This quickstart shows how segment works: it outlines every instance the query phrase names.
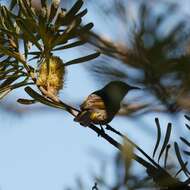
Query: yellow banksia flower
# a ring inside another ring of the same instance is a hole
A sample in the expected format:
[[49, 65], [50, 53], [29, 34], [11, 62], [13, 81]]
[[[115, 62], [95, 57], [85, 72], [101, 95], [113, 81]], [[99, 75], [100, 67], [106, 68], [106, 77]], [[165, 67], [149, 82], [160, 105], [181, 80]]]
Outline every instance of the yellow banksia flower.
[[64, 65], [62, 61], [59, 57], [53, 56], [48, 59], [50, 60], [45, 59], [40, 65], [39, 70], [37, 81], [37, 85], [43, 87], [49, 93], [55, 95], [57, 95], [59, 92], [63, 87], [64, 77], [65, 73], [65, 69]]

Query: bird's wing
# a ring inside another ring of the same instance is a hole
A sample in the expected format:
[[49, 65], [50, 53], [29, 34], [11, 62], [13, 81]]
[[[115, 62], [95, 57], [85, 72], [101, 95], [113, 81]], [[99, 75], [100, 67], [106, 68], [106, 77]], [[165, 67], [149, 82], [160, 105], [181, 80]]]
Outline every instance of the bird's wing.
[[106, 110], [100, 109], [94, 109], [96, 110], [91, 111], [93, 110], [86, 110], [82, 111], [75, 117], [74, 121], [81, 123], [83, 126], [87, 126], [91, 123], [97, 124], [106, 123], [108, 120], [108, 116]]
[[90, 117], [91, 115], [91, 113], [87, 110], [80, 112], [74, 119], [74, 121], [78, 122], [85, 126], [89, 125], [91, 121]]
[[87, 110], [102, 109], [106, 109], [105, 104], [102, 98], [99, 96], [95, 94], [90, 94], [92, 95], [89, 95], [85, 101], [84, 100], [83, 104], [80, 105], [81, 110]]

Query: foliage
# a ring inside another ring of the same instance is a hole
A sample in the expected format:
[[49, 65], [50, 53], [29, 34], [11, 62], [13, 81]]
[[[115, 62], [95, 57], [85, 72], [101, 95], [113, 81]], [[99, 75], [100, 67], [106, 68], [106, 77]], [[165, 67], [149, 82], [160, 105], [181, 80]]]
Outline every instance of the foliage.
[[[14, 0], [10, 2], [10, 10], [5, 6], [0, 6], [0, 13], [1, 17], [0, 22], [0, 37], [1, 41], [0, 50], [1, 61], [0, 68], [0, 78], [1, 82], [0, 86], [1, 98], [3, 97], [12, 90], [19, 87], [31, 84], [35, 84], [42, 91], [36, 81], [40, 74], [38, 69], [45, 59], [47, 63], [47, 68], [49, 69], [50, 62], [54, 52], [76, 47], [84, 44], [86, 42], [78, 38], [83, 33], [89, 31], [93, 26], [92, 22], [82, 26], [81, 24], [83, 16], [87, 13], [86, 9], [79, 12], [83, 4], [82, 0], [77, 1], [69, 11], [59, 8], [59, 1], [52, 1], [51, 6], [45, 1], [41, 1], [41, 7], [37, 8], [32, 7], [31, 1], [23, 0], [14, 1]], [[100, 54], [98, 53], [93, 53], [93, 54], [75, 59], [63, 64], [61, 63], [62, 67], [65, 67], [69, 65], [85, 62], [95, 58]], [[37, 62], [33, 67], [32, 60]]]
[[[79, 110], [64, 103], [58, 96], [60, 88], [64, 87], [64, 74], [68, 66], [92, 60], [98, 57], [101, 54], [98, 52], [66, 62], [55, 56], [55, 52], [84, 45], [87, 42], [99, 49], [104, 54], [102, 64], [98, 64], [90, 67], [91, 71], [109, 80], [113, 78], [132, 81], [138, 85], [143, 87], [153, 98], [146, 101], [142, 98], [138, 105], [124, 104], [127, 109], [123, 109], [124, 115], [133, 114], [139, 111], [143, 112], [161, 109], [161, 111], [173, 113], [183, 110], [189, 111], [189, 54], [187, 46], [187, 39], [189, 39], [188, 24], [186, 20], [181, 21], [173, 28], [167, 34], [163, 35], [158, 32], [162, 27], [167, 14], [153, 15], [151, 7], [144, 3], [139, 6], [139, 22], [131, 29], [132, 37], [129, 45], [113, 41], [108, 41], [99, 34], [90, 31], [93, 26], [93, 23], [82, 24], [83, 16], [87, 14], [87, 9], [80, 11], [83, 4], [82, 0], [77, 0], [70, 10], [65, 9], [60, 7], [59, 1], [53, 0], [50, 5], [47, 0], [41, 0], [41, 7], [34, 7], [31, 1], [23, 0], [11, 0], [9, 9], [5, 6], [0, 6], [0, 78], [0, 98], [4, 97], [12, 90], [25, 86], [25, 92], [33, 99], [18, 99], [18, 102], [24, 104], [32, 104], [37, 102], [69, 112], [75, 118], [80, 111]], [[144, 150], [119, 131], [109, 126], [105, 129], [120, 136], [124, 141], [123, 146], [110, 135], [91, 123], [88, 127], [120, 151], [119, 155], [116, 160], [116, 184], [110, 187], [106, 186], [106, 180], [101, 176], [96, 178], [97, 183], [91, 188], [97, 190], [100, 186], [109, 189], [116, 190], [122, 189], [155, 188], [173, 190], [182, 189], [190, 189], [189, 185], [190, 181], [190, 172], [188, 168], [188, 158], [190, 155], [190, 142], [186, 137], [182, 136], [180, 138], [181, 143], [185, 145], [185, 149], [177, 142], [172, 142], [171, 138], [172, 132], [172, 124], [168, 123], [162, 143], [162, 132], [159, 120], [156, 117], [155, 121], [157, 129], [157, 137], [154, 148], [152, 152], [152, 156], [148, 155]], [[125, 3], [121, 3], [121, 1], [113, 0], [115, 8], [114, 14], [117, 13], [117, 18], [126, 25], [127, 19], [123, 16], [127, 13]], [[130, 171], [133, 161], [135, 161], [145, 168], [147, 175], [139, 176], [133, 176]], [[173, 5], [167, 7], [167, 13], [173, 14], [177, 8]], [[190, 121], [190, 116], [185, 116], [186, 120]], [[32, 89], [29, 85], [34, 85], [36, 89]], [[190, 129], [189, 124], [186, 124], [187, 129]], [[183, 36], [186, 31], [186, 38]], [[79, 187], [82, 189], [81, 182]], [[111, 60], [112, 64], [107, 62]]]

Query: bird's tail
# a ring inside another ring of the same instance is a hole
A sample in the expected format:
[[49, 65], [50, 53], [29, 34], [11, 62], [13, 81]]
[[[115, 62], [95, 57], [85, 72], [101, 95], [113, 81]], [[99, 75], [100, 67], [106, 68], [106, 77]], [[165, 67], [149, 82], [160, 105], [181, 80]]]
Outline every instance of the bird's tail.
[[80, 112], [74, 119], [74, 121], [78, 122], [82, 125], [84, 126], [88, 126], [91, 122], [90, 115], [91, 117], [91, 113], [87, 110]]

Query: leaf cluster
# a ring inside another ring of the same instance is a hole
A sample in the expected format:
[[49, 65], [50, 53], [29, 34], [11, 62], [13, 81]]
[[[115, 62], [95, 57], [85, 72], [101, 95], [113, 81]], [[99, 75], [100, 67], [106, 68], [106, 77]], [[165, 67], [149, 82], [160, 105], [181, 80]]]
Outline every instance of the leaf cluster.
[[[38, 68], [44, 59], [48, 60], [56, 52], [60, 52], [66, 49], [73, 48], [83, 45], [87, 42], [80, 39], [80, 35], [89, 31], [93, 27], [93, 23], [89, 23], [85, 25], [81, 25], [83, 17], [87, 14], [87, 9], [80, 11], [83, 4], [83, 0], [79, 0], [68, 10], [60, 7], [60, 1], [53, 0], [50, 4], [45, 0], [41, 1], [40, 7], [34, 7], [31, 0], [11, 0], [9, 9], [5, 5], [0, 5], [0, 59], [0, 96], [3, 97], [12, 90], [16, 88], [30, 84], [36, 84], [36, 78], [38, 75]], [[84, 62], [89, 61], [99, 56], [100, 52], [96, 52], [89, 55], [77, 58], [64, 63], [63, 67]]]

